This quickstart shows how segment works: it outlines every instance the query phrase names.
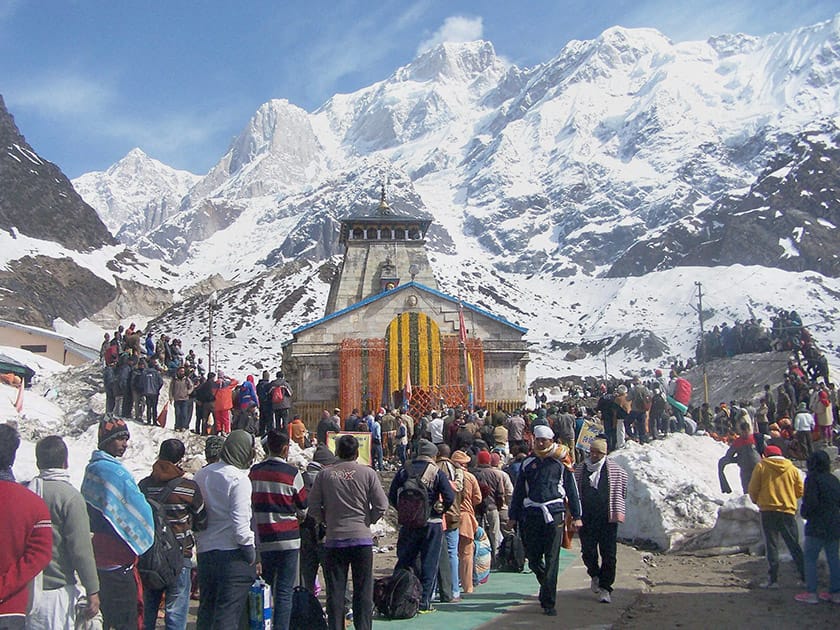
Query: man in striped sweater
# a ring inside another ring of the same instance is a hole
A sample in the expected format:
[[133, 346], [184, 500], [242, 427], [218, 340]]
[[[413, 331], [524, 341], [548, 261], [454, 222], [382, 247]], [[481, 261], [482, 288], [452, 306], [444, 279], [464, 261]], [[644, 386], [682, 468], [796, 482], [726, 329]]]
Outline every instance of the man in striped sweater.
[[205, 529], [207, 524], [207, 516], [202, 495], [195, 481], [186, 478], [183, 471], [178, 465], [185, 453], [185, 446], [180, 439], [167, 439], [161, 443], [158, 460], [153, 464], [151, 475], [139, 482], [140, 489], [147, 498], [159, 501], [163, 498], [167, 520], [172, 531], [180, 543], [184, 557], [184, 564], [176, 583], [163, 590], [155, 590], [147, 587], [143, 589], [145, 630], [154, 630], [161, 598], [165, 595], [165, 616], [166, 630], [186, 630], [190, 596], [192, 557], [195, 544], [193, 532]]
[[42, 499], [23, 486], [16, 483], [12, 471], [12, 467], [20, 441], [17, 429], [7, 424], [1, 424], [0, 429], [0, 505], [4, 506], [4, 515], [0, 522], [0, 584], [0, 630], [23, 630], [30, 593], [29, 584], [50, 562], [52, 551], [52, 529], [49, 509]]
[[600, 436], [591, 442], [589, 456], [575, 467], [575, 475], [580, 494], [582, 509], [582, 524], [580, 534], [582, 557], [591, 581], [591, 589], [602, 603], [610, 603], [616, 571], [617, 555], [617, 525], [624, 521], [627, 474], [616, 462], [606, 459], [607, 441]]
[[249, 475], [252, 485], [252, 504], [263, 578], [271, 585], [274, 596], [274, 629], [288, 630], [291, 610], [292, 591], [297, 580], [300, 543], [299, 514], [303, 516], [307, 508], [307, 495], [302, 476], [298, 469], [286, 461], [289, 447], [289, 435], [285, 432], [271, 430], [265, 440], [268, 457], [262, 462], [253, 466]]

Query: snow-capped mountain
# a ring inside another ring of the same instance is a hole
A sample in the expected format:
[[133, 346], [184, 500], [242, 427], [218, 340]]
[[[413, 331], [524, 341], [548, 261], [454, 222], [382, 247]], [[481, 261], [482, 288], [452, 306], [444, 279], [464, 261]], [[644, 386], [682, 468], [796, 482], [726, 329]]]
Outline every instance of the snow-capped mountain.
[[73, 180], [74, 187], [87, 202], [96, 208], [108, 228], [118, 239], [127, 244], [132, 244], [141, 236], [153, 230], [180, 210], [181, 201], [201, 177], [191, 173], [174, 169], [148, 156], [140, 148], [135, 148], [104, 172], [87, 173]]
[[[111, 190], [126, 218], [106, 218], [133, 247], [136, 265], [149, 266], [154, 257], [163, 272], [146, 281], [189, 298], [152, 323], [158, 328], [177, 327], [198, 345], [207, 333], [201, 288], [212, 278], [235, 324], [224, 336], [236, 357], [269, 365], [280, 353], [258, 340], [284, 338], [292, 328], [320, 316], [318, 296], [336, 266], [338, 219], [376, 205], [380, 182], [387, 180], [388, 200], [396, 211], [433, 217], [428, 249], [441, 288], [530, 328], [536, 374], [567, 368], [566, 351], [593, 359], [587, 370], [601, 370], [601, 352], [615, 353], [617, 363], [691, 354], [697, 336], [689, 319], [696, 281], [746, 292], [736, 301], [713, 309], [718, 319], [742, 319], [793, 303], [825, 337], [827, 349], [840, 348], [840, 336], [833, 332], [831, 297], [838, 289], [838, 128], [840, 124], [840, 15], [822, 24], [770, 36], [725, 35], [702, 42], [673, 43], [656, 30], [611, 28], [592, 41], [571, 41], [553, 58], [533, 68], [517, 68], [497, 57], [490, 42], [440, 45], [366, 89], [334, 96], [311, 114], [281, 99], [262, 105], [214, 168], [181, 195], [173, 184], [162, 195], [139, 183], [160, 177], [155, 162], [137, 158], [132, 182]], [[103, 218], [111, 212], [104, 198], [92, 194], [104, 174], [89, 174], [75, 181]], [[151, 225], [146, 209], [178, 209]], [[674, 311], [682, 313], [677, 326], [659, 326]], [[146, 225], [144, 237], [126, 227]]]

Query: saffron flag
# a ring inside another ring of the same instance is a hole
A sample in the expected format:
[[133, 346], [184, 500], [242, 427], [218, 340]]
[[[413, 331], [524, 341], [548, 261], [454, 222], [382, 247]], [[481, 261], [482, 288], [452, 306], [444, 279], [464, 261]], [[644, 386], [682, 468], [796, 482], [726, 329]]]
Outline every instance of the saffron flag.
[[165, 427], [167, 422], [168, 408], [169, 402], [166, 402], [162, 410], [158, 415], [156, 419], [156, 424], [161, 427]]
[[464, 319], [463, 308], [462, 304], [459, 301], [459, 332], [460, 342], [465, 345], [467, 341], [467, 332]]
[[23, 408], [24, 383], [24, 379], [21, 378], [15, 402], [15, 408], [18, 413], [21, 413]]
[[468, 384], [471, 388], [474, 384], [473, 371], [473, 364], [470, 356], [467, 352], [466, 359], [467, 357], [467, 373]]

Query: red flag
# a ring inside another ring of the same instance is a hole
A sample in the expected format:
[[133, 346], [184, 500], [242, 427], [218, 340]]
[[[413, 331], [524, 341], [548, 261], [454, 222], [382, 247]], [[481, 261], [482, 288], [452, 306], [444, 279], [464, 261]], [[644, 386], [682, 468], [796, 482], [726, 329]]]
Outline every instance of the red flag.
[[164, 406], [162, 410], [157, 417], [156, 421], [157, 425], [161, 427], [165, 427], [166, 425], [168, 411], [168, 407], [169, 403], [167, 402]]
[[467, 332], [464, 317], [462, 304], [459, 301], [459, 330], [460, 342], [465, 345], [467, 341]]
[[15, 408], [18, 413], [21, 413], [23, 408], [24, 383], [24, 379], [21, 378], [15, 402]]

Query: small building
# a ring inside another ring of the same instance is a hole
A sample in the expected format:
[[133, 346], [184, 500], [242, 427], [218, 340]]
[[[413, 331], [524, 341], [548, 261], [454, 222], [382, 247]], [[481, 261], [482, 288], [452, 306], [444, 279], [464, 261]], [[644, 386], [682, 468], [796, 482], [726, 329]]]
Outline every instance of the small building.
[[339, 406], [346, 418], [352, 408], [374, 410], [382, 406], [405, 406], [414, 414], [446, 406], [479, 406], [512, 408], [523, 404], [527, 388], [525, 371], [529, 358], [525, 337], [526, 329], [439, 290], [427, 256], [425, 236], [432, 220], [395, 214], [385, 202], [384, 191], [377, 212], [342, 219], [340, 240], [345, 248], [344, 259], [331, 288], [324, 317], [292, 331], [292, 338], [283, 346], [283, 371], [294, 392], [295, 410], [311, 423], [322, 410]]
[[37, 354], [43, 355], [64, 365], [80, 365], [99, 358], [99, 350], [85, 346], [53, 331], [5, 320], [0, 320], [0, 346], [6, 346], [18, 348]]

